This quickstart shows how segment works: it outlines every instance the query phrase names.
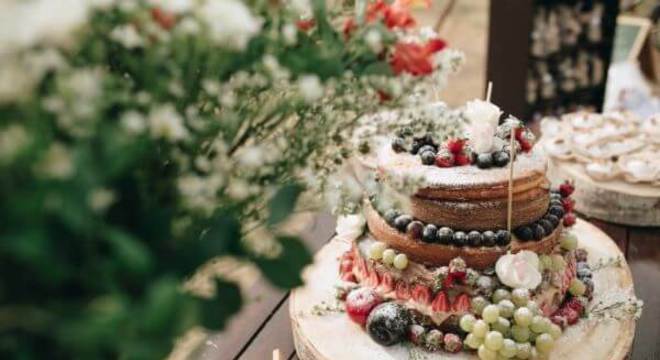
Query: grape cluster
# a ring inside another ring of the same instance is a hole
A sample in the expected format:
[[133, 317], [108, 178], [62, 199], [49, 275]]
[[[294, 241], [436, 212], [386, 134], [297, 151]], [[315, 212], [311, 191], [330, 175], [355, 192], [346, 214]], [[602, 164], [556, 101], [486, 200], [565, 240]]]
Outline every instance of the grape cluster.
[[467, 333], [464, 342], [465, 347], [477, 351], [478, 357], [482, 360], [492, 360], [504, 358], [528, 359], [537, 358], [539, 354], [547, 354], [552, 350], [555, 340], [561, 336], [562, 332], [561, 328], [542, 315], [535, 302], [531, 300], [528, 289], [515, 289], [511, 292], [502, 288], [496, 290], [491, 297], [492, 303], [482, 296], [473, 298], [472, 308], [473, 314], [467, 314], [462, 316], [459, 322], [461, 329]]

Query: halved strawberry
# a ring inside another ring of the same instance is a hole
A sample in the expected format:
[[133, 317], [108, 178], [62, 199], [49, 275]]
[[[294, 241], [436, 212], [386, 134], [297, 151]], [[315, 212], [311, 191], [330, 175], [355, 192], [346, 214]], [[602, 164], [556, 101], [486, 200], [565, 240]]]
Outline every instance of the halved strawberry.
[[438, 292], [433, 301], [431, 305], [433, 311], [436, 312], [449, 312], [450, 310], [450, 306], [447, 295], [444, 291], [439, 291], [441, 292]]
[[380, 283], [380, 278], [378, 273], [375, 269], [371, 268], [368, 272], [368, 277], [366, 278], [365, 285], [372, 287], [377, 287]]
[[400, 300], [406, 300], [410, 299], [411, 295], [410, 290], [408, 285], [405, 281], [401, 280], [396, 283], [395, 290], [396, 298]]
[[349, 259], [343, 259], [340, 263], [339, 271], [341, 275], [347, 273], [352, 272], [353, 265], [353, 261]]
[[462, 293], [455, 298], [453, 303], [452, 305], [452, 309], [454, 312], [461, 313], [469, 312], [471, 306], [470, 301], [468, 294], [464, 293]]
[[426, 286], [419, 284], [413, 288], [412, 293], [412, 299], [421, 304], [429, 304], [431, 301], [431, 293], [430, 289]]
[[366, 260], [361, 257], [358, 257], [355, 261], [354, 263], [356, 276], [361, 279], [365, 279], [367, 276], [367, 269]]
[[349, 273], [345, 273], [341, 274], [341, 280], [343, 281], [357, 283], [357, 281], [355, 275], [351, 272], [347, 272]]
[[381, 276], [380, 287], [381, 290], [386, 293], [391, 291], [394, 290], [395, 285], [394, 280], [391, 274], [387, 272]]

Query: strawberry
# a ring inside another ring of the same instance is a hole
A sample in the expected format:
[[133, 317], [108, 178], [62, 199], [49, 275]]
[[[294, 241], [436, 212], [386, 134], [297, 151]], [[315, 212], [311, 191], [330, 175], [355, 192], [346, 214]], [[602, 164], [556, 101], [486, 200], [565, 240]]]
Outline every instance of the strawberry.
[[441, 149], [436, 156], [436, 162], [435, 162], [438, 167], [442, 167], [444, 168], [453, 166], [455, 162], [455, 158], [454, 154], [445, 149]]
[[570, 300], [566, 301], [566, 302], [563, 307], [571, 309], [579, 313], [580, 314], [584, 311], [584, 306], [582, 302], [576, 298], [571, 298]]
[[394, 280], [391, 274], [386, 272], [381, 276], [380, 287], [381, 290], [386, 293], [391, 291], [394, 290], [395, 284], [394, 285]]
[[563, 208], [564, 208], [565, 212], [569, 213], [573, 211], [575, 207], [575, 200], [572, 199], [568, 197], [566, 197], [561, 200]]
[[366, 261], [363, 257], [358, 257], [356, 260], [355, 266], [356, 270], [356, 274], [360, 279], [364, 279], [368, 276], [367, 270], [367, 266]]
[[377, 287], [380, 283], [380, 278], [378, 273], [375, 269], [371, 268], [368, 274], [368, 276], [365, 282], [365, 285], [372, 287]]
[[378, 294], [372, 289], [368, 288], [359, 288], [352, 291], [347, 295], [345, 305], [346, 312], [351, 319], [353, 321], [362, 326], [366, 324], [367, 318], [372, 309], [382, 302], [382, 300]]
[[462, 152], [465, 144], [465, 140], [463, 139], [456, 138], [452, 139], [448, 139], [445, 144], [445, 147], [453, 154], [458, 154]]
[[465, 152], [462, 152], [455, 154], [455, 158], [454, 156], [456, 166], [460, 166], [469, 165], [471, 162], [471, 156], [465, 153]]
[[412, 289], [412, 299], [421, 304], [429, 304], [431, 300], [431, 293], [430, 289], [426, 286], [419, 284]]
[[471, 307], [470, 300], [469, 296], [465, 293], [462, 293], [455, 298], [453, 303], [452, 306], [452, 310], [455, 312], [460, 313], [464, 313], [469, 312], [469, 311]]
[[341, 280], [347, 282], [357, 283], [357, 281], [355, 276], [352, 272], [349, 272], [341, 274]]
[[349, 259], [342, 257], [342, 261], [341, 259], [339, 270], [340, 274], [345, 274], [343, 273], [351, 272], [353, 267], [353, 261]]
[[575, 188], [573, 183], [567, 180], [559, 186], [559, 191], [562, 197], [564, 198], [568, 197], [574, 192]]
[[448, 312], [450, 311], [450, 307], [447, 295], [444, 291], [441, 291], [437, 293], [437, 294], [431, 305], [433, 311], [436, 312]]
[[574, 213], [571, 212], [564, 215], [563, 222], [564, 226], [568, 227], [573, 226], [576, 222], [576, 217]]
[[467, 275], [466, 271], [451, 271], [453, 272], [449, 272], [443, 282], [443, 287], [448, 289], [453, 287], [455, 283], [456, 284], [464, 283], [465, 280]]
[[410, 299], [411, 295], [410, 290], [408, 285], [405, 281], [401, 280], [396, 283], [395, 290], [396, 298], [400, 300], [406, 300]]

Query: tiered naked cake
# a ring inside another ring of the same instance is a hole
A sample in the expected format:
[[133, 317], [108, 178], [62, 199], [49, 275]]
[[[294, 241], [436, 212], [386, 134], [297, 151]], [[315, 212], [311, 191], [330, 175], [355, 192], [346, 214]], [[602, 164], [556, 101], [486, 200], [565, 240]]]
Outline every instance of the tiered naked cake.
[[[344, 338], [343, 346], [335, 347], [320, 335], [316, 337], [308, 327], [316, 322], [303, 314], [311, 299], [317, 299], [328, 278], [326, 260], [322, 260], [306, 274], [310, 285], [294, 293], [291, 306], [293, 325], [299, 357], [304, 359], [367, 358], [405, 358], [397, 344], [408, 343], [408, 358], [412, 349], [425, 356], [443, 356], [464, 351], [464, 359], [476, 356], [482, 359], [517, 358], [542, 358], [563, 352], [554, 348], [566, 328], [577, 324], [597, 291], [586, 248], [579, 248], [576, 232], [570, 230], [576, 221], [570, 196], [574, 189], [569, 182], [552, 191], [546, 178], [546, 160], [533, 146], [533, 137], [520, 121], [510, 117], [502, 120], [498, 108], [488, 103], [477, 101], [468, 104], [463, 115], [471, 124], [469, 138], [435, 139], [432, 134], [416, 137], [403, 131], [394, 138], [381, 141], [374, 156], [360, 160], [360, 167], [377, 174], [380, 182], [395, 178], [415, 178], [422, 184], [410, 197], [407, 211], [382, 205], [390, 204], [371, 194], [365, 201], [364, 215], [339, 218], [338, 239], [327, 246], [337, 259], [341, 282], [339, 298], [348, 317], [368, 334], [372, 341]], [[628, 268], [616, 279], [626, 292], [633, 292]], [[622, 358], [630, 345], [631, 332], [617, 349]], [[611, 244], [609, 254], [620, 254]], [[312, 312], [323, 313], [316, 304]], [[635, 326], [631, 320], [625, 331]]]

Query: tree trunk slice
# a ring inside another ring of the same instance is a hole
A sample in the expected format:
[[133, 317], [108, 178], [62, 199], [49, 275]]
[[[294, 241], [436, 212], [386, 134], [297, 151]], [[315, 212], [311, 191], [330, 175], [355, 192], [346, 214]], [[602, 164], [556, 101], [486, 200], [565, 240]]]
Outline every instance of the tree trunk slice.
[[606, 221], [622, 224], [640, 226], [660, 226], [660, 187], [647, 184], [634, 184], [622, 180], [598, 181], [591, 178], [584, 170], [583, 164], [570, 161], [563, 161], [552, 158], [549, 161], [548, 177], [555, 187], [565, 180], [575, 180], [576, 190], [572, 196], [576, 201], [576, 210], [585, 215]]
[[[293, 335], [298, 358], [302, 360], [333, 360], [360, 359], [381, 360], [426, 359], [430, 360], [449, 359], [477, 359], [476, 354], [465, 352], [451, 354], [442, 352], [430, 353], [408, 345], [397, 345], [390, 347], [383, 347], [372, 341], [364, 330], [349, 320], [345, 313], [334, 310], [321, 315], [312, 313], [314, 307], [323, 304], [336, 305], [334, 286], [340, 282], [338, 275], [338, 257], [351, 246], [347, 241], [333, 240], [317, 253], [314, 264], [306, 269], [303, 275], [306, 281], [306, 286], [293, 291], [290, 300], [290, 313]], [[567, 328], [550, 355], [550, 359], [571, 359], [618, 360], [626, 358], [632, 345], [636, 322], [632, 319], [582, 319], [575, 325]], [[593, 277], [595, 284], [593, 304], [601, 300], [607, 303], [618, 296], [634, 296], [633, 280], [625, 259], [621, 267], [612, 266], [595, 271]], [[600, 259], [623, 256], [619, 249], [609, 237], [594, 226], [579, 219], [573, 230], [579, 239], [580, 246], [589, 250], [589, 264], [596, 264]]]

